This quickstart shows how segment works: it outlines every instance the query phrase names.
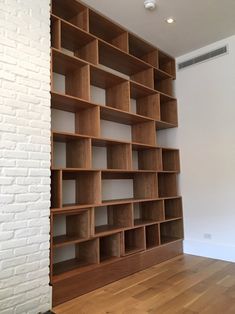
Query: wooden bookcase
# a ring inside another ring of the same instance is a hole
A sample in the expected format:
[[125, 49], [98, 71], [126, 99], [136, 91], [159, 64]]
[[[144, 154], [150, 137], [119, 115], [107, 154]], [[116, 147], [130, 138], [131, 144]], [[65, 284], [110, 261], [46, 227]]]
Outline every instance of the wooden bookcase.
[[157, 140], [158, 131], [170, 128], [177, 127], [177, 101], [173, 94], [173, 81], [175, 77], [175, 59], [83, 4], [74, 0], [52, 0], [51, 25], [51, 107], [52, 111], [51, 196], [51, 260], [50, 275], [53, 288], [53, 305], [56, 305], [150, 266], [181, 254], [183, 233], [182, 200], [178, 193], [177, 184], [177, 176], [180, 171], [179, 150], [159, 146]]

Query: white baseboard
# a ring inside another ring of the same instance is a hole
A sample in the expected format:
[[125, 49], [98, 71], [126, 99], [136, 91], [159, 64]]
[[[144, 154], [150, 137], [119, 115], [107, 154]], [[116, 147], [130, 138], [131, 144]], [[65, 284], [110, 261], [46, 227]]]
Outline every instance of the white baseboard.
[[184, 240], [184, 253], [189, 254], [201, 256], [216, 259], [223, 260], [231, 262], [235, 262], [235, 246], [231, 246], [222, 244], [218, 244], [206, 242], [195, 240]]

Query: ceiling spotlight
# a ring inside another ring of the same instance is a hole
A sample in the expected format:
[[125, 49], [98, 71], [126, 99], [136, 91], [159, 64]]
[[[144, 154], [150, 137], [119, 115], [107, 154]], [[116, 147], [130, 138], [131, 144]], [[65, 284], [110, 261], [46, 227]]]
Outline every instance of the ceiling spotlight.
[[175, 22], [174, 18], [170, 17], [166, 18], [165, 19], [166, 23], [171, 24]]
[[156, 6], [156, 0], [145, 0], [144, 3], [144, 5], [145, 9], [150, 10], [154, 10]]

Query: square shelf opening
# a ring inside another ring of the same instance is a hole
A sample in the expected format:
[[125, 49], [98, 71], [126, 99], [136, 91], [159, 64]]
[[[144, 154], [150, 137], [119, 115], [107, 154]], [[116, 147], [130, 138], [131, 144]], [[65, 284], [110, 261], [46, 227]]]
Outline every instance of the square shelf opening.
[[120, 256], [120, 233], [116, 233], [118, 234], [109, 235], [109, 236], [102, 237], [99, 239], [100, 243], [99, 242], [100, 250], [100, 263], [110, 260], [121, 257]]
[[92, 36], [62, 21], [61, 24], [61, 47], [63, 52], [69, 55], [77, 57], [85, 60], [96, 65], [98, 64], [98, 41]]
[[86, 31], [88, 31], [88, 9], [80, 3], [74, 0], [66, 1], [68, 0], [52, 0], [52, 14], [53, 14], [82, 29]]
[[151, 145], [157, 145], [156, 128], [154, 120], [149, 122], [139, 123], [132, 125], [132, 141], [136, 143], [139, 143]]
[[148, 68], [139, 72], [139, 71], [132, 74], [130, 79], [144, 86], [149, 87], [149, 88], [154, 89], [154, 72], [152, 68]]
[[95, 140], [93, 141], [92, 152], [92, 168], [101, 169], [121, 169], [128, 170], [132, 169], [131, 150], [131, 145], [129, 144], [121, 144], [110, 141], [103, 141]]
[[163, 170], [166, 171], [180, 171], [179, 151], [180, 150], [174, 149], [162, 149], [162, 156]]
[[156, 201], [144, 202], [134, 204], [134, 225], [142, 225], [151, 223], [164, 220], [164, 211], [163, 202], [161, 199], [160, 201]]
[[183, 239], [183, 223], [182, 219], [177, 220], [160, 223], [160, 234], [161, 244], [163, 244], [176, 241], [177, 240]]
[[160, 51], [158, 52], [159, 60], [159, 69], [160, 69], [165, 72], [169, 74], [174, 77], [176, 76], [175, 62], [174, 58], [171, 57]]
[[132, 34], [129, 34], [129, 53], [138, 58], [150, 64], [154, 67], [158, 67], [158, 51], [151, 45], [147, 43], [147, 42]]
[[131, 254], [136, 252], [141, 251], [145, 249], [145, 238], [144, 227], [139, 227], [141, 228], [137, 228], [124, 231], [124, 249], [125, 255]]
[[95, 264], [98, 264], [99, 260], [99, 251], [98, 247], [99, 247], [98, 239], [94, 239], [88, 241], [82, 242], [77, 244], [69, 245], [68, 246], [54, 249], [53, 264], [53, 275], [56, 276], [75, 269], [83, 269], [88, 266]]
[[90, 33], [98, 37], [122, 50], [126, 52], [128, 51], [128, 33], [122, 29], [122, 28], [117, 25], [113, 23], [108, 19], [102, 16], [91, 10], [89, 10], [89, 29]]
[[64, 94], [80, 98], [86, 100], [90, 101], [89, 80], [89, 65], [85, 64], [84, 62], [65, 54], [58, 51], [52, 50], [52, 73], [53, 71], [52, 78], [52, 91], [57, 93]]
[[161, 171], [162, 169], [162, 161], [161, 150], [157, 148], [152, 148], [154, 149], [149, 148], [151, 149], [141, 149], [137, 150], [133, 149], [132, 156], [133, 160], [132, 165], [133, 163], [133, 169], [142, 170], [152, 170]]
[[159, 94], [155, 93], [151, 90], [147, 89], [144, 87], [139, 85], [132, 82], [131, 82], [130, 86], [130, 90], [131, 104], [132, 104], [131, 109], [132, 112], [140, 115], [148, 117], [155, 120], [160, 120], [160, 98]]
[[87, 169], [91, 168], [91, 140], [86, 138], [81, 138], [78, 136], [68, 135], [70, 134], [53, 133], [53, 139], [52, 162], [52, 167], [57, 168], [87, 168]]
[[115, 122], [107, 120], [101, 119], [100, 122], [100, 127], [101, 137], [113, 140], [129, 142], [131, 142], [132, 138], [132, 127], [129, 125]]
[[160, 242], [159, 232], [159, 228], [158, 224], [154, 224], [156, 225], [150, 225], [145, 227], [146, 244], [146, 248], [149, 249], [153, 248], [154, 247], [159, 246]]
[[168, 199], [164, 200], [165, 216], [166, 221], [167, 219], [182, 218], [183, 213], [182, 210], [182, 199], [180, 198], [177, 198], [173, 199]]
[[101, 180], [101, 175], [99, 171], [63, 171], [62, 194], [62, 202], [64, 207], [79, 205], [97, 204], [101, 203], [101, 188], [100, 184]]
[[166, 74], [165, 74], [161, 72], [156, 69], [154, 71], [154, 88], [155, 90], [163, 93], [170, 96], [173, 96], [173, 79]]
[[95, 234], [100, 234], [123, 228], [132, 227], [133, 218], [132, 205], [130, 204], [119, 204], [121, 205], [116, 205], [97, 207], [94, 209], [95, 213], [94, 217], [95, 221], [94, 223], [95, 229]]
[[158, 173], [158, 181], [159, 193], [159, 197], [173, 197], [178, 196], [177, 181], [177, 175], [173, 173]]
[[93, 102], [98, 103], [102, 105], [121, 110], [125, 111], [129, 111], [130, 107], [130, 93], [129, 82], [122, 78], [111, 73], [105, 71], [101, 69], [91, 67], [90, 77], [91, 89], [91, 98]]
[[160, 117], [161, 121], [176, 125], [177, 127], [178, 123], [177, 102], [177, 100], [171, 98], [163, 95], [161, 95], [160, 98]]
[[89, 212], [86, 210], [72, 214], [54, 215], [53, 220], [53, 245], [59, 247], [57, 246], [62, 246], [66, 245], [72, 241], [74, 241], [78, 242], [81, 240], [87, 239], [88, 238], [90, 234], [89, 225]]

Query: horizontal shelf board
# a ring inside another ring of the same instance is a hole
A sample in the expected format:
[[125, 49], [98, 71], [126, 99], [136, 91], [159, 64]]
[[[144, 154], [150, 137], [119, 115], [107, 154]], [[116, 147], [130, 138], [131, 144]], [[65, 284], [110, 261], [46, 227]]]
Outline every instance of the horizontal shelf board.
[[141, 84], [134, 81], [130, 81], [130, 92], [131, 98], [139, 98], [144, 97], [149, 95], [158, 94], [158, 92]]
[[85, 100], [80, 99], [76, 97], [64, 94], [56, 93], [58, 92], [51, 91], [51, 107], [54, 109], [56, 109], [64, 111], [74, 112], [79, 112], [80, 110], [87, 109], [97, 106], [98, 105], [92, 104], [92, 103]]
[[97, 264], [94, 264], [82, 261], [78, 261], [77, 259], [71, 259], [69, 260], [57, 263], [53, 265], [53, 271], [54, 277], [55, 277], [62, 274], [76, 269], [76, 271], [82, 270], [83, 271], [88, 270], [93, 266]]
[[79, 238], [75, 236], [72, 236], [63, 235], [59, 236], [53, 237], [53, 247], [60, 247], [71, 244], [78, 243], [85, 241], [86, 241], [90, 238]]
[[134, 225], [137, 226], [153, 225], [158, 223], [160, 221], [155, 220], [139, 219], [134, 219]]
[[111, 225], [102, 225], [100, 226], [96, 226], [95, 229], [95, 235], [98, 236], [102, 236], [115, 233], [119, 232], [124, 230], [126, 228], [123, 228]]
[[113, 263], [113, 261], [117, 261], [120, 260], [120, 257], [111, 256], [107, 255], [103, 256], [100, 256], [100, 264], [101, 264], [112, 261]]
[[126, 81], [125, 79], [120, 76], [118, 76], [98, 67], [92, 66], [93, 65], [90, 66], [91, 72], [90, 70], [91, 80], [91, 85], [104, 89], [112, 87], [112, 86], [120, 84]]
[[183, 240], [183, 238], [174, 237], [166, 236], [161, 236], [160, 238], [161, 244], [165, 244], [178, 241]]
[[125, 255], [128, 255], [143, 251], [146, 249], [142, 248], [131, 247], [126, 249], [125, 250]]

